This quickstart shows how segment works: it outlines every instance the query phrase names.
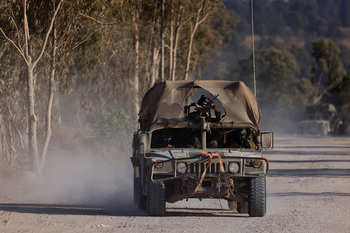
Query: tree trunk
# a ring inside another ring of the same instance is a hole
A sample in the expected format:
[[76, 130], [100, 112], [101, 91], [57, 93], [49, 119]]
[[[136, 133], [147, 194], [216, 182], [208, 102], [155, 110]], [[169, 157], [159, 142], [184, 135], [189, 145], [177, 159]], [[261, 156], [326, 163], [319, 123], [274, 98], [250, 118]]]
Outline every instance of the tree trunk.
[[189, 44], [188, 51], [186, 59], [186, 67], [185, 71], [184, 80], [188, 80], [189, 71], [191, 58], [192, 48], [194, 37], [197, 30], [200, 24], [205, 21], [206, 18], [208, 17], [209, 13], [205, 14], [202, 19], [200, 19], [200, 15], [203, 10], [204, 6], [204, 1], [201, 1], [200, 6], [200, 7], [197, 12], [195, 21], [192, 32], [191, 32]]
[[140, 47], [139, 38], [139, 30], [138, 25], [136, 21], [138, 19], [139, 15], [138, 11], [136, 9], [133, 14], [134, 34], [135, 63], [134, 78], [131, 85], [134, 91], [133, 96], [133, 102], [134, 108], [133, 112], [134, 114], [138, 114], [140, 109], [139, 92], [139, 45]]
[[161, 81], [163, 81], [165, 80], [164, 73], [164, 65], [165, 67], [164, 60], [165, 60], [164, 57], [165, 56], [164, 49], [165, 45], [164, 47], [164, 1], [166, 0], [161, 0], [161, 31], [160, 29], [161, 35], [160, 34], [161, 38]]
[[[174, 81], [172, 78], [173, 60], [173, 44], [174, 30], [174, 26], [173, 15], [174, 17], [173, 7], [171, 6], [170, 24], [170, 31], [169, 48], [169, 72], [168, 79]], [[171, 4], [172, 6], [172, 2], [171, 0]]]
[[34, 89], [35, 91], [34, 82], [33, 67], [30, 62], [30, 64], [27, 64], [27, 96], [28, 118], [28, 146], [30, 158], [30, 166], [31, 170], [37, 174], [40, 174], [40, 167], [38, 150], [37, 143], [37, 117], [35, 113], [35, 98]]
[[51, 138], [52, 132], [51, 122], [52, 120], [52, 109], [55, 90], [55, 73], [56, 51], [57, 47], [56, 46], [56, 40], [57, 35], [55, 26], [53, 26], [52, 46], [51, 57], [50, 71], [49, 84], [49, 93], [47, 106], [46, 113], [46, 133], [40, 157], [40, 169], [41, 171], [43, 167], [46, 159], [47, 151], [48, 146]]
[[[26, 62], [27, 70], [27, 82], [28, 122], [28, 147], [30, 159], [30, 165], [31, 171], [35, 173], [40, 176], [41, 174], [41, 165], [44, 161], [40, 162], [38, 150], [37, 135], [37, 123], [38, 119], [35, 113], [35, 90], [34, 73], [34, 69], [38, 63], [42, 56], [46, 47], [49, 36], [53, 28], [55, 20], [63, 0], [60, 0], [55, 11], [50, 23], [50, 27], [46, 33], [43, 44], [41, 45], [41, 49], [39, 53], [33, 61], [33, 59], [28, 22], [27, 15], [27, 9], [26, 7], [27, 1], [23, 0], [24, 17], [25, 47], [25, 53], [22, 53]], [[51, 128], [50, 131], [51, 134]]]
[[173, 67], [171, 76], [171, 80], [173, 80], [174, 81], [176, 76], [177, 54], [178, 40], [181, 26], [180, 25], [183, 13], [183, 7], [181, 4], [179, 12], [177, 19], [174, 38], [173, 57], [173, 63], [172, 67]]
[[[24, 46], [16, 45], [16, 43], [12, 40], [6, 36], [6, 35], [1, 28], [2, 33], [7, 40], [9, 42], [16, 48], [22, 57], [26, 64], [27, 97], [28, 125], [28, 149], [30, 164], [30, 170], [40, 176], [41, 174], [41, 164], [38, 151], [37, 136], [37, 124], [38, 120], [35, 111], [35, 86], [34, 69], [43, 55], [46, 48], [49, 36], [53, 28], [54, 23], [59, 10], [62, 4], [63, 0], [59, 0], [59, 1], [50, 22], [50, 25], [43, 39], [39, 53], [35, 56], [33, 55], [31, 47], [31, 39], [28, 22], [27, 13], [27, 0], [22, 0], [23, 12]], [[51, 136], [51, 129], [48, 132]], [[54, 78], [54, 71], [52, 76]], [[52, 100], [50, 100], [51, 104], [52, 106]], [[50, 118], [51, 114], [47, 116]], [[49, 123], [49, 125], [50, 129], [51, 127]]]
[[192, 51], [192, 47], [193, 43], [194, 33], [191, 33], [190, 39], [189, 42], [188, 51], [186, 59], [186, 64], [185, 73], [184, 80], [188, 80], [189, 73], [190, 63], [191, 55]]
[[153, 48], [152, 59], [152, 67], [151, 74], [150, 87], [152, 87], [155, 83], [157, 79], [158, 81], [158, 76], [159, 64], [160, 59], [159, 56], [159, 50], [155, 47]]

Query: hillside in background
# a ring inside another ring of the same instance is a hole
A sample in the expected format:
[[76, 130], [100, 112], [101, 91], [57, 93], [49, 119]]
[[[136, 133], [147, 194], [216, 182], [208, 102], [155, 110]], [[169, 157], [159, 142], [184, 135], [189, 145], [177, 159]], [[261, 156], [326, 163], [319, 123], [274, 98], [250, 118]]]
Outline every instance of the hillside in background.
[[[350, 51], [350, 0], [312, 0], [308, 1], [300, 0], [254, 0], [254, 15], [255, 49], [257, 56], [264, 55], [256, 58], [257, 94], [263, 112], [265, 116], [281, 111], [282, 117], [277, 117], [286, 119], [293, 118], [289, 123], [281, 122], [283, 126], [290, 125], [289, 129], [293, 131], [293, 125], [303, 118], [303, 108], [307, 105], [316, 102], [320, 87], [328, 85], [327, 77], [332, 72], [329, 64], [325, 67], [321, 67], [326, 59], [326, 54], [316, 62], [313, 42], [323, 39], [334, 47], [334, 60], [339, 60], [339, 67], [334, 70], [342, 70], [343, 78], [332, 84], [331, 90], [320, 99], [321, 102], [329, 102], [335, 105], [344, 116], [349, 114], [343, 109], [348, 109], [349, 103], [347, 93], [349, 89]], [[207, 68], [202, 73], [203, 79], [218, 79], [243, 80], [253, 89], [251, 14], [250, 0], [223, 0], [224, 4], [230, 12], [231, 19], [238, 23], [232, 33], [232, 39], [228, 47], [220, 50], [218, 58]], [[268, 124], [276, 125], [275, 119]], [[267, 91], [276, 93], [266, 95]], [[330, 51], [330, 47], [323, 50]], [[269, 82], [270, 87], [266, 87]]]
[[[288, 1], [280, 0], [254, 0], [254, 20], [255, 42], [255, 49], [260, 50], [272, 47], [279, 49], [285, 49], [291, 52], [297, 59], [301, 72], [300, 77], [311, 78], [311, 67], [314, 62], [312, 55], [312, 42], [319, 38], [327, 38], [337, 43], [340, 47], [340, 56], [346, 69], [350, 69], [350, 2], [346, 0], [313, 0], [309, 1], [299, 0], [292, 0]], [[232, 33], [232, 39], [230, 45], [221, 51], [219, 58], [216, 62], [217, 68], [223, 73], [234, 73], [238, 68], [238, 64], [239, 60], [247, 58], [252, 54], [251, 23], [251, 15], [250, 0], [223, 0], [224, 4], [230, 12], [231, 16], [234, 21], [238, 21], [237, 26]]]

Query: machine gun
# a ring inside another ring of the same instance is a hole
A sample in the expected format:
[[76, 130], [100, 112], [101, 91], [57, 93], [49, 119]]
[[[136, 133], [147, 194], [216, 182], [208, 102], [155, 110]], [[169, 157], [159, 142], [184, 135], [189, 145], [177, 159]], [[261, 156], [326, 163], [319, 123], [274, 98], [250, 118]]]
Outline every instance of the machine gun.
[[[203, 116], [203, 114], [208, 115], [208, 113], [210, 117], [210, 113], [211, 111], [209, 110], [215, 110], [213, 109], [215, 105], [214, 106], [214, 101], [219, 95], [219, 94], [217, 95], [211, 100], [209, 102], [207, 105], [208, 106], [197, 106], [201, 109], [197, 109], [202, 112], [201, 116]], [[215, 113], [213, 117], [212, 115], [212, 118], [216, 118]], [[201, 98], [204, 97], [203, 94]]]
[[[217, 113], [214, 108], [215, 108], [214, 101], [219, 95], [218, 93], [211, 101], [210, 99], [209, 103], [205, 106], [202, 106], [197, 103], [193, 103], [184, 107], [185, 109], [185, 113], [193, 119], [197, 121], [201, 121], [201, 117], [205, 117], [206, 121], [211, 122], [217, 122], [219, 121], [221, 117], [220, 118], [221, 113], [219, 111], [217, 115]], [[194, 110], [196, 111], [190, 112], [190, 107], [194, 107]], [[203, 95], [202, 95], [201, 98], [205, 96]]]

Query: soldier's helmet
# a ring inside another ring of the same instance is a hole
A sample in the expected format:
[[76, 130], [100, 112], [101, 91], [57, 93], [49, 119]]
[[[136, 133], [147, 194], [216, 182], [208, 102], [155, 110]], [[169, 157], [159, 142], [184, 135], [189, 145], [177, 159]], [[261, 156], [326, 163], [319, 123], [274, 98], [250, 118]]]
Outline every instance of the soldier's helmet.
[[197, 103], [200, 105], [204, 104], [202, 103], [204, 102], [208, 104], [210, 103], [210, 99], [206, 97], [203, 95], [201, 95], [201, 97], [198, 101]]

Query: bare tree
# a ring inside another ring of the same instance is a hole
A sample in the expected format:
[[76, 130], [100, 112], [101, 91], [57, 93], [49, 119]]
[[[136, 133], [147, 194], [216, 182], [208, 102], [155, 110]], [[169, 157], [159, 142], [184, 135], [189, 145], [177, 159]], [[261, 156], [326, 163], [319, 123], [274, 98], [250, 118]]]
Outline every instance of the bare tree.
[[165, 79], [164, 74], [165, 76], [165, 36], [164, 27], [165, 21], [164, 23], [165, 18], [164, 15], [165, 13], [164, 0], [161, 0], [161, 27], [160, 31], [161, 47], [161, 62], [160, 73], [161, 81], [164, 81]]
[[170, 50], [172, 51], [171, 56], [172, 54], [172, 58], [169, 60], [172, 62], [171, 69], [171, 73], [170, 80], [174, 81], [176, 76], [177, 58], [177, 54], [179, 37], [180, 31], [184, 23], [182, 20], [184, 9], [183, 5], [180, 5], [178, 14], [175, 22], [174, 37], [174, 42], [170, 44], [172, 45]]
[[194, 38], [200, 24], [202, 24], [208, 17], [212, 12], [211, 13], [212, 6], [210, 1], [205, 0], [201, 0], [199, 3], [198, 9], [194, 12], [192, 17], [195, 19], [190, 21], [190, 38], [189, 38], [187, 54], [186, 59], [186, 65], [184, 77], [184, 80], [188, 80], [188, 76], [190, 71], [190, 67], [192, 50]]
[[24, 61], [26, 65], [27, 96], [28, 126], [28, 147], [30, 159], [30, 166], [32, 171], [40, 175], [42, 169], [41, 164], [43, 163], [39, 160], [43, 157], [38, 153], [37, 130], [37, 124], [38, 120], [35, 111], [35, 104], [36, 100], [35, 95], [35, 81], [34, 70], [38, 63], [42, 57], [46, 48], [49, 36], [53, 28], [54, 23], [59, 10], [63, 1], [63, 0], [59, 1], [51, 19], [49, 27], [46, 32], [44, 36], [43, 42], [39, 49], [38, 54], [34, 54], [34, 52], [32, 48], [33, 46], [29, 29], [27, 14], [27, 1], [23, 0], [22, 3], [23, 11], [23, 15], [24, 45], [17, 44], [11, 39], [6, 35], [1, 27], [0, 30], [5, 38], [15, 47], [20, 54]]
[[133, 13], [132, 19], [134, 28], [134, 40], [135, 60], [135, 68], [134, 79], [132, 79], [131, 84], [134, 90], [133, 101], [132, 99], [134, 114], [138, 114], [139, 113], [140, 105], [139, 94], [140, 90], [139, 86], [139, 55], [139, 49], [140, 45], [139, 38], [139, 29], [138, 24], [136, 21], [139, 17], [139, 9], [136, 7]]

